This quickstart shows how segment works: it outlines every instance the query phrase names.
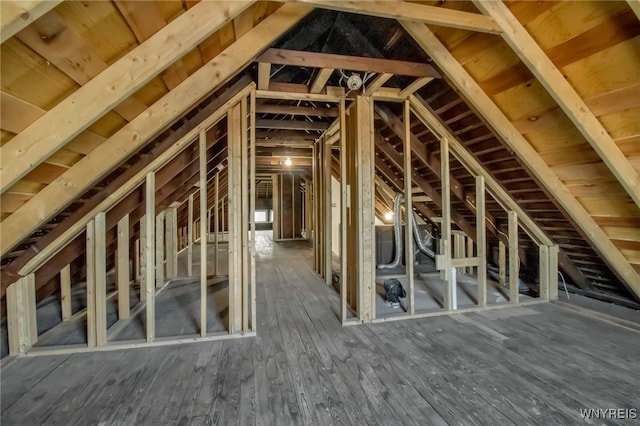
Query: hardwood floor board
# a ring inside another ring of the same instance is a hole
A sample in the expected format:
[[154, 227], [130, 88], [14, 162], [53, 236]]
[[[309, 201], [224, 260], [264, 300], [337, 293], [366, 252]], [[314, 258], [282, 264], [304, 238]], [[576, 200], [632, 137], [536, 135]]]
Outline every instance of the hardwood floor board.
[[253, 359], [251, 354], [255, 351], [255, 339], [245, 339], [240, 342], [242, 347], [241, 352], [240, 393], [240, 403], [239, 412], [240, 414], [237, 418], [236, 424], [240, 426], [254, 426], [256, 423], [256, 404], [254, 399], [255, 391], [255, 384], [254, 375], [255, 367], [253, 363]]
[[[556, 407], [539, 398], [539, 392], [543, 389], [536, 389], [527, 381], [523, 381], [518, 378], [527, 372], [520, 371], [522, 366], [517, 361], [517, 354], [509, 352], [504, 341], [494, 339], [490, 340], [492, 346], [501, 348], [502, 356], [496, 358], [496, 353], [487, 351], [487, 343], [480, 347], [476, 347], [477, 331], [461, 323], [451, 334], [446, 337], [446, 345], [454, 345], [458, 356], [455, 360], [456, 364], [462, 363], [461, 367], [457, 364], [454, 371], [462, 371], [458, 379], [465, 382], [471, 381], [475, 386], [479, 397], [485, 401], [486, 405], [508, 417], [510, 421], [520, 424], [540, 423], [545, 424], [563, 424], [567, 419], [557, 417], [555, 411]], [[516, 362], [504, 362], [506, 357]], [[440, 339], [446, 336], [437, 336], [434, 340]], [[496, 378], [505, 378], [497, 381]]]
[[228, 371], [225, 375], [222, 371], [219, 374], [225, 377], [224, 382], [221, 382], [217, 395], [214, 395], [213, 404], [210, 410], [211, 419], [214, 424], [221, 424], [228, 425], [234, 423], [240, 416], [240, 400], [241, 378], [242, 352], [242, 342], [236, 341], [237, 342], [226, 341], [223, 346], [227, 349], [229, 362]]
[[[306, 382], [312, 391], [312, 397], [316, 400], [322, 400], [325, 408], [330, 414], [330, 423], [337, 424], [352, 424], [362, 417], [358, 416], [359, 410], [353, 405], [347, 406], [349, 393], [340, 392], [345, 386], [339, 382], [343, 380], [335, 373], [335, 367], [329, 358], [329, 363], [324, 363], [320, 358], [319, 353], [314, 344], [307, 328], [308, 323], [306, 313], [302, 307], [301, 301], [298, 297], [291, 306], [297, 328], [293, 333], [300, 346], [300, 351], [305, 355], [300, 358], [301, 366]], [[317, 384], [313, 383], [317, 380]]]
[[337, 355], [337, 348], [333, 343], [332, 339], [326, 340], [326, 334], [321, 324], [310, 319], [304, 307], [300, 304], [298, 308], [307, 318], [298, 325], [306, 330], [301, 332], [309, 336], [306, 343], [309, 352], [314, 355], [315, 365], [323, 373], [327, 374], [336, 391], [336, 397], [346, 405], [347, 417], [351, 419], [353, 424], [363, 421], [368, 424], [380, 424], [374, 414], [376, 410], [367, 398], [359, 382], [358, 378], [345, 362], [347, 357], [343, 355]]
[[[640, 336], [639, 332], [550, 304], [346, 327], [339, 323], [340, 297], [313, 271], [310, 244], [300, 241], [273, 243], [267, 233], [258, 234], [257, 337], [249, 338], [58, 356], [19, 357], [2, 368], [1, 425], [45, 424], [50, 425], [214, 425], [390, 425], [581, 424], [580, 408], [640, 408]], [[192, 330], [196, 293], [188, 295], [179, 287], [164, 293], [163, 307], [187, 307], [182, 314], [158, 313], [165, 323], [165, 330]]]
[[[393, 363], [396, 371], [416, 389], [426, 404], [436, 407], [433, 412], [427, 409], [425, 415], [436, 424], [443, 422], [450, 424], [466, 424], [479, 421], [478, 414], [467, 413], [468, 408], [462, 406], [454, 397], [464, 397], [457, 387], [453, 394], [447, 389], [454, 385], [450, 383], [452, 378], [447, 374], [452, 371], [435, 363], [430, 362], [432, 353], [419, 351], [415, 344], [408, 342], [402, 342], [401, 347], [396, 343], [400, 336], [397, 329], [399, 324], [390, 323], [366, 327], [359, 328], [353, 332], [367, 333], [373, 345]], [[423, 374], [419, 376], [414, 373], [421, 370]], [[380, 334], [381, 338], [375, 337]]]
[[214, 397], [214, 387], [222, 375], [218, 373], [220, 366], [225, 342], [221, 341], [217, 342], [211, 342], [204, 345], [206, 350], [202, 352], [196, 359], [194, 373], [189, 387], [184, 390], [186, 396], [180, 409], [180, 424], [206, 424], [211, 403]]
[[261, 282], [258, 286], [258, 295], [264, 302], [258, 309], [259, 326], [258, 333], [261, 333], [261, 340], [263, 352], [263, 363], [267, 381], [269, 416], [275, 422], [269, 424], [292, 424], [293, 420], [286, 403], [285, 387], [289, 382], [285, 376], [281, 359], [284, 354], [284, 350], [281, 339], [281, 333], [278, 327], [278, 321], [272, 296], [271, 291], [265, 291], [268, 286], [277, 286], [277, 277], [272, 267], [263, 267], [259, 263]]
[[[171, 365], [173, 358], [181, 352], [179, 347], [163, 347], [153, 351], [134, 354], [135, 351], [121, 351], [127, 354], [122, 365], [122, 373], [124, 377], [120, 379], [118, 392], [103, 402], [107, 408], [106, 412], [108, 413], [108, 401], [120, 397], [115, 415], [111, 417], [111, 422], [120, 422], [126, 425], [133, 425], [140, 424], [139, 419], [146, 416], [146, 411], [145, 403], [153, 405], [153, 401], [160, 396], [157, 393], [163, 381], [166, 366]], [[90, 409], [79, 413], [84, 416], [83, 423], [89, 424], [96, 419], [88, 416]], [[130, 365], [131, 369], [126, 368]]]
[[36, 358], [20, 359], [21, 367], [21, 374], [2, 374], [1, 380], [2, 398], [2, 413], [11, 408], [13, 404], [26, 394], [30, 390], [46, 379], [51, 374], [61, 365], [67, 361], [70, 355], [62, 355], [50, 358], [48, 363], [43, 363]]

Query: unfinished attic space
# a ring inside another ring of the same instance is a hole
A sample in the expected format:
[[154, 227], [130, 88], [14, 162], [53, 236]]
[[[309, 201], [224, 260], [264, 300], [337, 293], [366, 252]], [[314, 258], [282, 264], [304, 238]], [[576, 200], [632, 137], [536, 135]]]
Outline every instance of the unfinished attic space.
[[1, 0], [0, 252], [1, 256], [1, 421], [2, 425], [380, 424], [477, 425], [638, 424], [640, 413], [640, 2], [629, 1], [298, 1], [294, 2], [162, 0], [28, 1]]

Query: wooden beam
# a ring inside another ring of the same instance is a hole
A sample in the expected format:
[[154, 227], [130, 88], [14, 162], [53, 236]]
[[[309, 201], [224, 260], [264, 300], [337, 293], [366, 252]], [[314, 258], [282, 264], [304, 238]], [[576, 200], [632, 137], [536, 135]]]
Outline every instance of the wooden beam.
[[[163, 152], [157, 155], [151, 163], [146, 165], [127, 181], [123, 183], [92, 209], [79, 218], [52, 242], [31, 259], [20, 271], [21, 275], [35, 270], [53, 254], [54, 254], [75, 237], [81, 231], [83, 226], [91, 219], [91, 215], [103, 211], [109, 211], [115, 204], [118, 209], [120, 199], [129, 200], [131, 196], [126, 196], [144, 181], [148, 172], [160, 168], [158, 175], [158, 185], [161, 189], [158, 195], [166, 197], [165, 190], [167, 185], [174, 177], [181, 162], [177, 161], [175, 165], [172, 159], [192, 143], [192, 138], [196, 136], [201, 129], [209, 128], [226, 113], [226, 102], [222, 107], [206, 119]], [[249, 91], [253, 84], [227, 101], [232, 103]], [[135, 204], [129, 208], [128, 212], [132, 212], [137, 202], [134, 196], [130, 201]], [[118, 220], [122, 216], [118, 216], [112, 223]], [[189, 165], [184, 171], [192, 169]], [[163, 167], [169, 164], [173, 167]], [[118, 214], [123, 215], [126, 211]], [[186, 157], [190, 158], [187, 152]]]
[[[245, 65], [263, 48], [292, 26], [310, 11], [308, 8], [293, 4], [286, 4], [259, 24], [248, 33], [225, 50], [220, 56], [198, 70], [179, 86], [159, 100], [146, 111], [120, 130], [105, 143], [97, 148], [21, 207], [21, 214], [13, 214], [0, 224], [0, 230], [3, 235], [1, 243], [3, 255], [5, 246], [13, 246], [20, 241], [20, 233], [23, 237], [30, 234], [35, 228], [81, 194], [114, 167], [136, 151], [152, 137], [214, 88], [235, 74]], [[6, 228], [13, 230], [10, 239]], [[165, 108], [169, 104], [173, 108]]]
[[241, 303], [242, 293], [242, 245], [241, 224], [242, 220], [241, 207], [241, 146], [242, 132], [247, 130], [241, 128], [242, 119], [241, 112], [241, 106], [238, 104], [229, 111], [227, 120], [229, 137], [227, 146], [228, 154], [228, 207], [229, 211], [228, 222], [229, 237], [228, 241], [229, 305], [229, 333], [233, 334], [242, 331], [242, 307]]
[[[436, 176], [441, 177], [441, 164], [439, 159], [434, 155], [427, 151], [426, 147], [414, 134], [410, 132], [411, 144], [412, 151], [420, 161], [422, 161]], [[385, 123], [398, 137], [403, 138], [404, 133], [402, 121], [391, 112], [386, 106], [380, 105], [376, 105], [375, 110], [377, 114]], [[451, 175], [449, 179], [451, 191], [456, 198], [464, 203], [467, 208], [471, 211], [475, 211], [475, 203], [473, 194], [469, 194], [465, 191], [464, 187], [455, 176]], [[414, 172], [415, 180], [427, 195], [431, 197], [440, 207], [441, 198], [437, 191], [421, 176]], [[476, 232], [474, 228], [460, 215], [456, 212], [452, 212], [453, 218], [455, 223], [472, 238], [475, 238]], [[491, 231], [495, 234], [495, 220], [490, 213], [486, 219], [491, 227]], [[437, 138], [444, 133], [434, 133]], [[390, 146], [389, 142], [385, 143]]]
[[249, 308], [250, 304], [249, 291], [249, 219], [247, 216], [249, 212], [249, 170], [248, 147], [248, 105], [247, 98], [243, 98], [240, 104], [241, 119], [239, 128], [240, 134], [241, 171], [240, 175], [241, 181], [240, 189], [241, 193], [240, 214], [242, 215], [240, 219], [241, 251], [242, 272], [241, 303], [241, 316], [242, 332], [245, 333], [249, 331]]
[[258, 89], [263, 90], [269, 90], [270, 75], [271, 69], [271, 63], [260, 62], [258, 65]]
[[[474, 175], [483, 177], [492, 195], [504, 209], [516, 211], [523, 227], [536, 243], [548, 245], [553, 244], [550, 239], [513, 199], [497, 180], [492, 176], [451, 132], [447, 128], [435, 115], [421, 99], [415, 96], [410, 96], [410, 102], [416, 115], [434, 135], [442, 135], [448, 138], [451, 151], [467, 170]], [[485, 212], [485, 219], [490, 229], [496, 232], [495, 220], [490, 213]], [[471, 211], [476, 209], [475, 204], [472, 202], [467, 205]], [[471, 194], [463, 196], [468, 201], [472, 199]], [[456, 195], [455, 183], [451, 191]]]
[[430, 76], [428, 77], [439, 78], [439, 74], [430, 64], [403, 61], [341, 55], [270, 48], [258, 57], [258, 61], [268, 62], [276, 64], [304, 67], [342, 69], [354, 71], [365, 72], [387, 73], [406, 76], [421, 77]]
[[188, 209], [187, 232], [188, 238], [187, 257], [187, 274], [189, 277], [193, 276], [193, 251], [194, 233], [193, 229], [194, 219], [194, 195], [193, 193], [189, 195], [188, 204]]
[[[347, 299], [348, 277], [348, 260], [347, 256], [348, 250], [348, 210], [347, 160], [347, 132], [346, 101], [342, 99], [339, 105], [339, 110], [340, 114], [339, 118], [340, 162], [340, 260], [340, 295], [341, 299], [340, 312], [340, 318], [342, 324], [346, 323], [348, 316], [348, 303]], [[315, 237], [316, 223], [313, 225]], [[312, 202], [316, 203], [315, 195]]]
[[214, 274], [218, 275], [219, 267], [219, 247], [220, 217], [220, 174], [219, 172], [215, 174], [214, 189], [214, 256]]
[[375, 77], [370, 83], [365, 83], [365, 95], [369, 96], [376, 91], [384, 86], [384, 85], [389, 79], [393, 77], [393, 73], [381, 73]]
[[7, 313], [7, 322], [9, 350], [10, 355], [25, 354], [37, 340], [36, 304], [35, 295], [35, 279], [33, 274], [30, 275], [23, 277], [8, 287], [6, 295]]
[[[116, 1], [115, 4], [118, 9], [135, 35], [139, 43], [143, 42], [166, 26], [167, 22], [156, 2], [140, 2]], [[182, 61], [178, 60], [159, 74], [165, 84], [168, 90], [172, 90], [189, 76]]]
[[519, 276], [520, 262], [518, 252], [518, 219], [516, 213], [512, 211], [508, 211], [508, 227], [509, 243], [508, 248], [509, 292], [510, 296], [509, 301], [512, 303], [519, 303]]
[[310, 93], [321, 93], [332, 74], [333, 74], [334, 70], [333, 68], [321, 68], [318, 72], [310, 88]]
[[301, 92], [281, 91], [273, 90], [273, 87], [270, 91], [258, 90], [256, 93], [257, 97], [263, 99], [285, 100], [292, 101], [303, 101], [326, 102], [331, 102], [335, 103], [339, 102], [341, 96], [337, 96], [329, 94], [311, 93]]
[[638, 18], [640, 21], [640, 1], [638, 0], [627, 0], [627, 2], [634, 13]]
[[[428, 195], [435, 204], [442, 208], [443, 199], [442, 194], [437, 191], [426, 179], [414, 170], [413, 169], [412, 176], [413, 182], [426, 194]], [[378, 134], [378, 139], [376, 145], [394, 164], [398, 169], [403, 169], [403, 157], [388, 141], [383, 141], [382, 137]], [[458, 211], [451, 211], [450, 215], [454, 223], [469, 236], [473, 236], [475, 239], [476, 230]]]
[[156, 240], [155, 245], [156, 253], [156, 283], [155, 281], [156, 288], [161, 288], [165, 282], [165, 239], [164, 241], [165, 233], [164, 231], [165, 227], [165, 211], [161, 211], [156, 215], [155, 222], [156, 229], [155, 236]]
[[95, 301], [96, 283], [95, 240], [96, 236], [95, 229], [95, 221], [93, 218], [86, 226], [86, 309], [87, 315], [86, 319], [87, 335], [87, 347], [94, 347], [97, 345], [96, 326], [96, 308]]
[[[141, 198], [135, 191], [127, 196], [124, 195], [133, 190], [144, 181], [146, 173], [162, 166], [156, 177], [156, 181], [160, 189], [156, 197], [157, 201], [164, 201], [171, 193], [169, 183], [176, 180], [181, 180], [197, 172], [197, 161], [193, 164], [196, 157], [188, 151], [171, 160], [176, 154], [192, 143], [192, 138], [201, 129], [208, 128], [227, 112], [224, 107], [210, 116], [163, 153], [159, 154], [152, 163], [143, 168], [129, 180], [116, 189], [85, 215], [78, 219], [51, 243], [48, 245], [21, 269], [19, 273], [24, 274], [37, 269], [77, 234], [91, 217], [91, 215], [101, 211], [109, 211], [109, 215], [112, 219], [109, 223], [115, 223], [125, 214], [133, 211], [139, 205]], [[250, 86], [246, 92], [242, 91], [235, 96], [240, 97], [249, 92]], [[185, 161], [187, 165], [185, 169], [175, 177], [181, 167], [185, 167]], [[142, 213], [134, 218], [134, 223], [143, 213], [143, 209], [138, 209]], [[73, 259], [63, 260], [62, 264], [68, 263]], [[230, 102], [234, 101], [237, 97], [232, 97]], [[190, 183], [191, 188], [196, 181]], [[159, 206], [158, 210], [165, 208]], [[213, 144], [211, 149], [216, 149]]]
[[499, 259], [498, 264], [499, 270], [499, 284], [503, 287], [506, 283], [506, 244], [501, 241], [499, 243], [499, 255], [498, 253]]
[[[60, 237], [72, 227], [78, 224], [82, 227], [87, 223], [81, 223], [84, 218], [92, 218], [99, 211], [108, 211], [108, 208], [101, 208], [97, 210], [93, 210], [104, 200], [111, 197], [125, 187], [130, 179], [135, 178], [138, 173], [151, 163], [159, 159], [165, 151], [218, 110], [225, 107], [225, 103], [244, 90], [250, 82], [250, 78], [243, 78], [226, 91], [218, 98], [209, 104], [191, 118], [179, 129], [157, 144], [148, 155], [144, 156], [125, 171], [119, 175], [99, 192], [90, 199], [85, 201], [82, 205], [47, 234], [42, 237], [18, 258], [2, 270], [2, 276], [0, 280], [2, 287], [2, 295], [7, 285], [15, 281], [19, 272], [23, 275], [28, 273], [23, 270], [29, 262], [37, 256], [48, 257], [62, 246], [57, 243], [64, 244], [70, 240], [61, 240]], [[69, 262], [64, 262], [57, 268], [53, 268], [55, 273]], [[158, 176], [162, 176], [166, 173], [164, 168]], [[141, 183], [144, 179], [144, 173], [140, 178]], [[73, 143], [80, 138], [75, 138]], [[112, 223], [120, 219], [116, 218]]]
[[130, 264], [130, 255], [129, 251], [130, 245], [130, 238], [129, 231], [130, 229], [129, 214], [127, 214], [117, 223], [117, 280], [118, 302], [118, 319], [126, 319], [130, 317]]
[[549, 300], [550, 275], [549, 264], [549, 246], [540, 245], [538, 250], [539, 256], [538, 255], [539, 263], [538, 267], [539, 275], [539, 297], [544, 300]]
[[[332, 191], [332, 175], [331, 173], [333, 158], [331, 154], [331, 146], [327, 143], [326, 138], [322, 138], [322, 149], [324, 149], [323, 162], [323, 176], [324, 180], [323, 184], [324, 196], [324, 211], [323, 213], [325, 234], [323, 237], [325, 252], [324, 256], [325, 262], [325, 267], [324, 274], [325, 282], [328, 286], [332, 286], [333, 274], [333, 235], [332, 228], [333, 224]], [[293, 187], [291, 192], [293, 193]]]
[[22, 0], [4, 0], [0, 2], [0, 43], [3, 43], [36, 20], [60, 4], [63, 0], [32, 0], [28, 1]]
[[474, 4], [487, 15], [492, 17], [503, 29], [502, 37], [546, 89], [575, 125], [637, 205], [640, 207], [640, 175], [580, 96], [532, 37], [501, 1], [482, 2], [475, 0]]
[[440, 161], [441, 167], [441, 193], [442, 199], [441, 203], [442, 219], [440, 227], [441, 231], [441, 242], [442, 254], [437, 256], [441, 261], [437, 268], [442, 270], [441, 275], [445, 285], [443, 300], [444, 308], [448, 311], [453, 310], [456, 296], [455, 292], [457, 288], [456, 283], [452, 282], [451, 261], [451, 244], [452, 240], [451, 219], [450, 188], [450, 174], [449, 165], [450, 161], [449, 154], [449, 141], [447, 137], [440, 137], [440, 151], [441, 157]]
[[409, 315], [415, 315], [414, 261], [413, 215], [412, 192], [413, 184], [412, 180], [413, 170], [411, 150], [411, 114], [409, 101], [403, 102], [403, 121], [404, 133], [402, 138], [403, 142], [403, 151], [404, 163], [402, 168], [404, 175], [405, 224], [405, 268], [408, 279]]
[[[147, 238], [146, 223], [146, 214], [140, 218], [139, 225], [139, 232], [140, 236], [139, 243], [139, 248], [140, 258], [139, 263], [140, 267], [139, 271], [140, 275], [139, 284], [139, 297], [140, 301], [146, 301], [147, 295], [146, 286], [147, 276], [146, 272], [147, 266], [147, 258], [146, 254], [147, 246], [146, 242]], [[146, 211], [146, 200], [145, 202], [145, 213]]]
[[106, 214], [102, 212], [96, 215], [94, 228], [95, 236], [94, 242], [95, 242], [94, 256], [95, 290], [94, 294], [95, 300], [95, 326], [96, 346], [102, 346], [106, 344], [107, 340], [107, 317], [106, 294], [107, 255], [106, 234]]
[[256, 113], [276, 114], [301, 116], [322, 117], [338, 117], [338, 110], [334, 108], [311, 107], [307, 107], [292, 105], [283, 105], [267, 104], [263, 102], [257, 104], [256, 109]]
[[358, 187], [351, 189], [356, 191], [357, 203], [356, 210], [358, 233], [358, 248], [357, 252], [358, 272], [358, 312], [360, 320], [366, 323], [372, 321], [376, 316], [375, 301], [376, 294], [375, 285], [375, 235], [374, 231], [375, 215], [375, 186], [374, 182], [375, 170], [374, 130], [373, 109], [373, 101], [370, 97], [358, 96], [355, 102], [356, 106], [354, 111], [357, 124], [356, 159], [357, 163], [356, 174]]
[[[85, 85], [92, 79], [109, 67], [95, 52], [94, 48], [55, 11], [53, 10], [16, 35], [18, 39], [81, 86]], [[113, 107], [114, 111], [121, 115], [125, 120], [130, 121], [145, 110], [146, 106], [136, 98], [134, 94]]]
[[206, 141], [207, 137], [205, 129], [199, 133], [199, 139], [198, 143], [199, 149], [199, 163], [200, 167], [199, 174], [200, 198], [200, 335], [203, 337], [207, 335], [207, 291], [208, 269], [208, 242], [209, 228], [207, 219], [207, 197], [208, 193], [207, 186], [207, 158]]
[[[485, 198], [485, 182], [483, 176], [476, 176], [475, 180], [476, 186], [476, 228], [477, 234], [476, 238], [477, 256], [479, 260], [477, 268], [477, 279], [478, 285], [477, 304], [480, 306], [486, 306], [487, 298], [487, 250], [485, 218], [486, 213]], [[467, 256], [472, 258], [473, 254], [468, 252]]]
[[399, 92], [399, 97], [405, 98], [411, 95], [420, 89], [433, 80], [433, 77], [423, 77], [415, 80], [406, 87]]
[[71, 291], [71, 279], [70, 266], [68, 263], [60, 272], [61, 298], [61, 307], [62, 321], [66, 321], [71, 318], [72, 314]]
[[[249, 191], [250, 200], [249, 205], [250, 241], [250, 261], [251, 265], [250, 276], [250, 306], [249, 308], [251, 313], [250, 330], [254, 332], [257, 330], [257, 311], [256, 302], [257, 298], [256, 273], [256, 249], [255, 226], [255, 206], [257, 194], [256, 193], [256, 164], [255, 160], [256, 150], [256, 128], [255, 124], [256, 120], [256, 94], [254, 89], [250, 95], [249, 137], [249, 149], [250, 153], [249, 162], [249, 180], [250, 184]], [[217, 174], [216, 177], [216, 191], [218, 190], [217, 181]]]
[[178, 244], [177, 237], [178, 239], [177, 218], [177, 208], [171, 206], [166, 212], [165, 218], [166, 222], [166, 256], [167, 260], [166, 269], [167, 270], [166, 275], [168, 279], [172, 279], [178, 276], [178, 261], [177, 257], [178, 253]]
[[577, 224], [592, 243], [594, 247], [633, 293], [640, 299], [640, 275], [629, 262], [580, 203], [576, 199], [553, 171], [539, 155], [477, 83], [451, 55], [448, 50], [425, 25], [402, 21], [402, 25], [421, 47], [439, 66], [455, 86], [493, 128], [500, 137], [537, 178]]
[[[263, 130], [256, 130], [256, 137], [260, 143], [272, 139], [283, 141], [298, 142], [314, 142], [318, 137], [305, 132], [300, 131], [284, 130], [274, 132]], [[259, 94], [259, 91], [255, 92]]]
[[353, 13], [422, 23], [493, 34], [500, 34], [502, 29], [492, 18], [478, 14], [440, 7], [424, 5], [401, 1], [397, 2], [383, 1], [337, 1], [315, 0], [298, 0], [316, 7]]
[[[533, 220], [511, 196], [466, 149], [463, 144], [459, 141], [435, 115], [428, 105], [418, 96], [410, 96], [410, 102], [420, 120], [435, 134], [445, 135], [449, 138], [452, 151], [457, 158], [469, 172], [484, 178], [492, 195], [500, 204], [503, 209], [516, 211], [520, 221], [520, 225], [535, 242], [540, 245], [553, 245], [552, 241]], [[565, 252], [559, 251], [559, 262], [565, 271], [580, 288], [592, 288], [591, 283], [584, 277], [567, 256]], [[485, 213], [486, 222], [490, 230], [500, 238], [500, 244], [506, 244], [507, 240], [500, 232], [496, 232], [495, 219], [490, 213]], [[471, 196], [464, 196], [466, 202], [472, 201], [468, 206], [473, 211], [475, 207]], [[454, 188], [454, 196], [457, 193]], [[506, 270], [503, 275], [506, 276]], [[501, 283], [504, 284], [504, 278]]]
[[156, 268], [155, 261], [156, 257], [155, 250], [155, 176], [154, 172], [150, 172], [146, 175], [145, 192], [145, 204], [146, 210], [144, 223], [141, 223], [141, 227], [144, 226], [145, 230], [146, 243], [145, 252], [145, 288], [140, 291], [145, 292], [146, 308], [146, 339], [147, 343], [155, 341], [155, 273]]
[[267, 129], [275, 129], [296, 130], [323, 131], [329, 128], [330, 123], [326, 122], [315, 122], [299, 120], [292, 120], [258, 119], [256, 122], [256, 128]]
[[[3, 192], [78, 134], [115, 106], [119, 104], [148, 82], [167, 66], [173, 63], [253, 3], [252, 1], [229, 2], [214, 9], [204, 2], [193, 7], [177, 18], [153, 36], [130, 52], [57, 105], [2, 147], [2, 156], [0, 168], [2, 175], [1, 192]], [[139, 119], [146, 120], [154, 114], [143, 114]], [[207, 73], [207, 66], [199, 70], [203, 74]], [[165, 96], [159, 102], [166, 106]], [[208, 88], [216, 86], [210, 80]], [[175, 108], [182, 112], [178, 104]], [[132, 76], [125, 79], [123, 75]]]

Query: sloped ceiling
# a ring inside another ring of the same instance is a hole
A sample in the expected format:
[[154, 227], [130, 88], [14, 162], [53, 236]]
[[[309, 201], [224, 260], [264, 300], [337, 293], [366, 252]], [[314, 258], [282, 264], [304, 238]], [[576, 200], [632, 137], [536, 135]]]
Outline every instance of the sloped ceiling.
[[[519, 133], [575, 203], [575, 208], [584, 210], [593, 223], [581, 222], [556, 198], [549, 182], [543, 181], [527, 157], [506, 142], [500, 132], [444, 68], [442, 76], [415, 92], [424, 102], [506, 188], [546, 233], [560, 246], [565, 271], [575, 283], [589, 291], [602, 292], [630, 299], [640, 271], [640, 209], [631, 195], [541, 83], [499, 35], [441, 26], [426, 26]], [[47, 116], [48, 112], [149, 38], [190, 11], [196, 2], [150, 2], [103, 1], [99, 2], [64, 2], [48, 12], [33, 10], [33, 18], [44, 12], [44, 16], [1, 43], [2, 151], [10, 152], [15, 135]], [[640, 21], [626, 2], [521, 2], [505, 2], [510, 12], [547, 55], [598, 120], [637, 174], [640, 169]], [[125, 99], [108, 110], [86, 128], [75, 129], [76, 137], [8, 188], [3, 185], [1, 234], [10, 216], [25, 214], [24, 204], [48, 186], [64, 184], [67, 171], [172, 90], [240, 40], [281, 7], [277, 2], [255, 2], [237, 10], [237, 14]], [[316, 10], [307, 16], [271, 46], [283, 49], [437, 64], [396, 20], [332, 10]], [[245, 74], [258, 79], [256, 64], [229, 73], [235, 77], [208, 89], [209, 97], [192, 100], [197, 106], [191, 111], [180, 111], [179, 119], [149, 140], [139, 151], [101, 177], [77, 199], [58, 211], [48, 212], [45, 224], [23, 231], [26, 237], [3, 253], [3, 286], [20, 269], [10, 264], [43, 248], [34, 244], [113, 182], [122, 173], [186, 125]], [[311, 85], [320, 69], [288, 66], [277, 69], [273, 68], [272, 82]], [[411, 129], [429, 153], [438, 150], [435, 138], [416, 120]], [[446, 9], [480, 13], [471, 2], [420, 2]], [[388, 121], [378, 116], [379, 131], [393, 150], [400, 144]], [[625, 274], [601, 247], [611, 247], [636, 275]], [[416, 79], [394, 75], [383, 86], [403, 89]], [[439, 192], [438, 179], [426, 164], [414, 164]], [[393, 152], [378, 150], [381, 161], [393, 170]], [[451, 171], [464, 186], [472, 185], [462, 167]], [[342, 85], [340, 72], [333, 72], [326, 83], [330, 87]], [[454, 205], [462, 216], [471, 216], [462, 202]], [[594, 231], [605, 236], [607, 244], [599, 244]], [[424, 208], [437, 212], [437, 206], [425, 204]], [[185, 197], [188, 191], [176, 191], [176, 197]], [[400, 115], [392, 106], [390, 114]], [[500, 220], [499, 209], [492, 212]]]

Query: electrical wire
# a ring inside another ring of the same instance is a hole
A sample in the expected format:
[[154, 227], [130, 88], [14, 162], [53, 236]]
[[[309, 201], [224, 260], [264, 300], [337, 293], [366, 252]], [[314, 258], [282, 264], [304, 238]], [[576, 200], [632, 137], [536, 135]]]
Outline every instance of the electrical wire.
[[565, 292], [567, 297], [567, 300], [569, 300], [569, 294], [567, 288], [566, 282], [564, 277], [562, 273], [559, 270], [558, 273], [562, 279], [564, 287]]

